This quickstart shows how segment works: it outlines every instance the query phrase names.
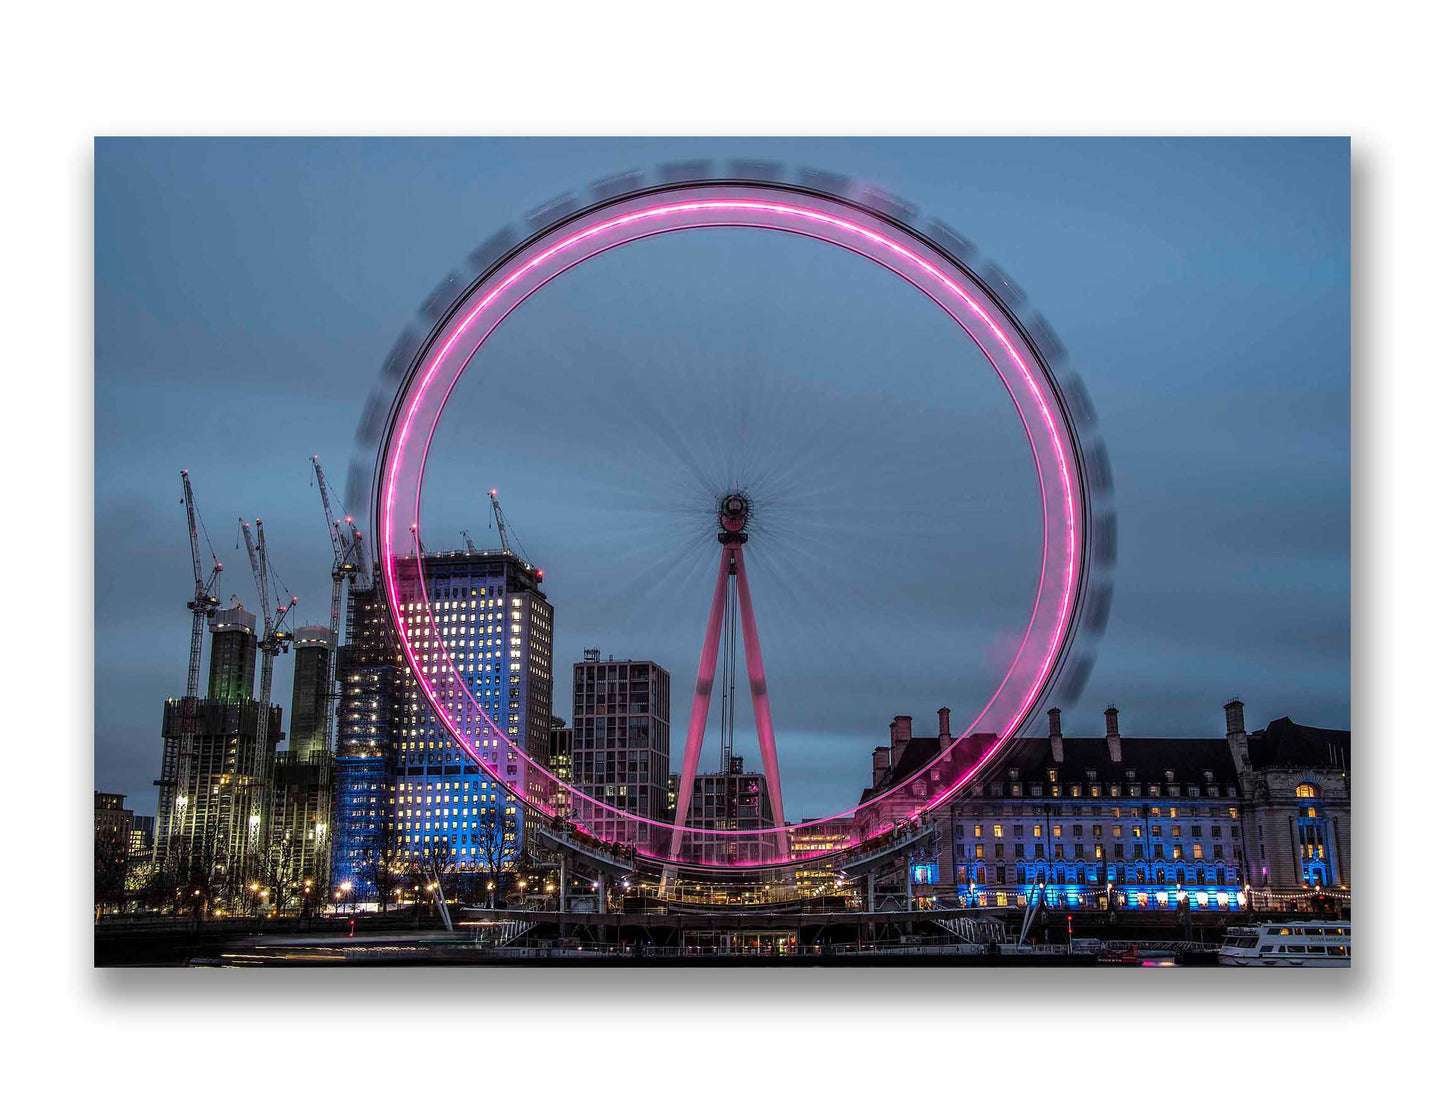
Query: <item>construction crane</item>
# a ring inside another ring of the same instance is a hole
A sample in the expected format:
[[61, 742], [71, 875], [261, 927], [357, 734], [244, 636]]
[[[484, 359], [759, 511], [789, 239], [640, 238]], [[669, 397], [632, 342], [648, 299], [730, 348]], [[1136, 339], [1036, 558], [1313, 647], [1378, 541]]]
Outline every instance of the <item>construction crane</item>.
[[311, 460], [333, 550], [332, 583], [329, 627], [332, 646], [328, 659], [325, 746], [328, 750], [334, 748], [335, 721], [337, 698], [335, 691], [337, 650], [340, 643], [340, 626], [343, 603], [343, 587], [354, 583], [357, 576], [365, 574], [365, 550], [362, 535], [349, 514], [339, 521], [334, 514], [330, 491], [317, 455], [313, 455]]
[[505, 553], [511, 551], [508, 543], [504, 516], [500, 505], [497, 488], [493, 488], [488, 492], [499, 536], [500, 546]]
[[473, 542], [467, 529], [462, 529], [460, 532], [464, 539], [468, 553], [474, 555], [478, 553], [478, 550]]
[[[199, 546], [204, 527], [199, 518], [188, 471], [184, 468], [181, 472], [183, 491], [182, 502], [186, 511], [194, 585], [192, 597], [186, 604], [192, 615], [192, 626], [186, 692], [182, 702], [180, 733], [177, 741], [174, 804], [166, 813], [172, 825], [177, 814], [182, 819], [178, 830], [184, 835], [187, 812], [194, 818], [195, 810], [190, 808], [189, 786], [195, 751], [201, 659], [207, 621], [213, 617], [220, 601], [213, 592], [222, 567], [206, 537], [207, 548], [212, 565], [208, 573], [203, 566]], [[177, 830], [174, 825], [168, 835], [174, 835]]]
[[270, 696], [275, 656], [288, 651], [292, 633], [285, 625], [286, 618], [298, 602], [297, 596], [291, 595], [287, 605], [272, 607], [269, 583], [271, 568], [267, 553], [263, 522], [258, 518], [255, 522], [255, 532], [242, 518], [240, 522], [264, 618], [264, 632], [256, 647], [262, 653], [260, 686], [258, 694], [258, 719], [252, 760], [248, 774], [250, 794], [246, 853], [253, 858], [261, 844], [261, 827], [266, 814], [265, 805], [271, 768], [268, 744], [270, 713]]
[[214, 593], [215, 585], [222, 568], [207, 540], [212, 562], [209, 574], [205, 574], [200, 556], [199, 544], [201, 527], [188, 471], [184, 468], [181, 473], [183, 488], [182, 502], [186, 509], [194, 584], [193, 598], [186, 605], [192, 612], [192, 632], [186, 696], [190, 700], [198, 697], [202, 647], [206, 624], [218, 608], [219, 600]]

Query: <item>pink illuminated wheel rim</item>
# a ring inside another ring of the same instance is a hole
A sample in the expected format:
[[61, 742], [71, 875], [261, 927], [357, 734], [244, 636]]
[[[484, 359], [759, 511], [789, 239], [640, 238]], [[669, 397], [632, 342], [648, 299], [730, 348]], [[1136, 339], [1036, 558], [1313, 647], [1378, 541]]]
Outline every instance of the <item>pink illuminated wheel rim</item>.
[[[423, 308], [425, 336], [404, 335], [387, 368], [391, 402], [374, 401], [377, 413], [372, 537], [387, 604], [402, 653], [438, 720], [468, 758], [536, 812], [551, 819], [563, 810], [572, 828], [601, 842], [633, 848], [640, 859], [703, 870], [777, 867], [810, 861], [857, 846], [933, 809], [980, 776], [1007, 741], [1025, 731], [1051, 694], [1076, 695], [1088, 670], [1088, 660], [1064, 667], [1074, 641], [1101, 626], [1109, 595], [1090, 580], [1112, 559], [1113, 515], [1098, 513], [1090, 500], [1108, 487], [1102, 446], [1088, 438], [1092, 415], [1075, 380], [1056, 376], [1044, 352], [1063, 353], [1040, 319], [1027, 329], [1015, 313], [1023, 294], [996, 270], [981, 276], [964, 261], [969, 245], [947, 231], [919, 232], [886, 207], [813, 187], [770, 180], [684, 180], [625, 191], [579, 211], [562, 209], [522, 243], [480, 249], [474, 277], [450, 276]], [[756, 831], [684, 828], [632, 814], [595, 800], [556, 777], [495, 725], [447, 654], [429, 601], [420, 549], [421, 491], [429, 446], [451, 391], [480, 347], [511, 311], [557, 276], [601, 252], [656, 235], [711, 227], [744, 227], [797, 234], [838, 246], [882, 265], [932, 299], [987, 358], [1012, 399], [1038, 470], [1043, 527], [1038, 590], [1019, 650], [1002, 682], [963, 733], [914, 775], [859, 806], [807, 824]], [[721, 841], [749, 861], [720, 863], [709, 858]], [[400, 612], [409, 603], [426, 613], [411, 630]]]

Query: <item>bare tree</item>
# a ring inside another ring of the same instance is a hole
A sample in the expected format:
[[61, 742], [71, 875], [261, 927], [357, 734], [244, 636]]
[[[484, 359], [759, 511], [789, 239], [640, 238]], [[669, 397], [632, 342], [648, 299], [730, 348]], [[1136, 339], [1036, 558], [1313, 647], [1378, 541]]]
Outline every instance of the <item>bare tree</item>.
[[184, 853], [180, 836], [172, 836], [161, 856], [153, 865], [151, 876], [146, 885], [143, 896], [148, 906], [163, 911], [175, 912], [181, 907], [182, 889], [188, 882], [187, 873], [189, 857]]
[[303, 888], [301, 884], [302, 848], [288, 835], [263, 854], [261, 878], [269, 905], [283, 915], [299, 900]]
[[383, 842], [364, 849], [361, 864], [364, 875], [376, 891], [380, 912], [385, 913], [398, 884], [402, 867], [400, 854], [392, 847]]
[[213, 824], [188, 839], [180, 834], [172, 835], [161, 859], [153, 863], [143, 896], [152, 907], [175, 914], [190, 912], [195, 919], [203, 918], [221, 903], [234, 904], [240, 890], [227, 870], [222, 834], [218, 825]]
[[486, 888], [488, 907], [495, 908], [497, 891], [500, 887], [504, 870], [514, 846], [515, 835], [508, 831], [509, 824], [499, 816], [493, 815], [479, 825], [478, 851], [485, 877], [478, 880], [478, 889]]
[[125, 834], [118, 831], [98, 831], [95, 837], [94, 855], [95, 867], [95, 879], [94, 886], [96, 919], [107, 907], [123, 912], [127, 900], [127, 884], [130, 862], [129, 841]]
[[424, 902], [432, 900], [428, 892], [433, 884], [436, 888], [435, 892], [455, 899], [459, 883], [459, 872], [449, 844], [445, 839], [439, 839], [427, 845], [413, 860], [408, 868], [417, 889], [415, 908], [419, 916]]

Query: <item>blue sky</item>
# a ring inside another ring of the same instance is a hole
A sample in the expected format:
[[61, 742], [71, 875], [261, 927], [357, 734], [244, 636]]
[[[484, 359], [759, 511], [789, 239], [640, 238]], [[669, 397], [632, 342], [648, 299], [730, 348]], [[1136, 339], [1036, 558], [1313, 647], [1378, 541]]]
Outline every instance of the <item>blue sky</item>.
[[[360, 411], [390, 346], [420, 300], [475, 244], [547, 199], [614, 172], [685, 158], [765, 158], [826, 168], [882, 185], [967, 234], [1019, 282], [1061, 335], [1097, 406], [1114, 469], [1121, 541], [1113, 613], [1089, 688], [1065, 720], [1066, 732], [1096, 733], [1111, 701], [1131, 734], [1198, 735], [1222, 731], [1221, 702], [1242, 695], [1253, 727], [1281, 714], [1328, 728], [1349, 726], [1349, 155], [1347, 140], [548, 140], [102, 140], [96, 144], [96, 779], [151, 811], [162, 699], [183, 689], [189, 581], [178, 469], [191, 468], [207, 527], [226, 568], [220, 591], [256, 604], [235, 536], [237, 515], [264, 517], [279, 573], [302, 598], [302, 623], [325, 620], [329, 556], [307, 460], [315, 452], [342, 483]], [[673, 671], [678, 745], [709, 592], [705, 486], [746, 478], [761, 498], [755, 582], [790, 814], [824, 814], [855, 796], [891, 715], [910, 712], [926, 731], [938, 706], [976, 706], [1015, 628], [1038, 526], [1021, 444], [995, 382], [918, 297], [860, 261], [796, 240], [739, 230], [642, 243], [583, 266], [509, 319], [444, 420], [427, 488], [429, 547], [487, 535], [484, 488], [496, 484], [528, 553], [545, 567], [557, 614], [559, 688], [583, 647], [655, 658]], [[281, 660], [275, 698], [289, 709], [290, 661]]]

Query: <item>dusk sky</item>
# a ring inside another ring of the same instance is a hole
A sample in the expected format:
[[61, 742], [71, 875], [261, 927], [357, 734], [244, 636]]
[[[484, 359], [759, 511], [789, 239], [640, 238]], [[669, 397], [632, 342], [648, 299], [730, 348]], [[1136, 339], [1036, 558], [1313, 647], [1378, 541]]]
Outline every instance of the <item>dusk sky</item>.
[[[831, 170], [881, 185], [966, 234], [1011, 274], [1062, 338], [1095, 403], [1113, 467], [1121, 539], [1112, 614], [1089, 687], [1065, 718], [1065, 733], [1098, 734], [1105, 705], [1117, 704], [1126, 735], [1222, 735], [1222, 702], [1242, 696], [1252, 729], [1279, 715], [1322, 727], [1349, 728], [1349, 144], [1345, 139], [1269, 140], [447, 140], [100, 140], [96, 146], [96, 785], [153, 812], [163, 698], [184, 691], [191, 583], [178, 469], [189, 467], [209, 536], [226, 567], [217, 593], [257, 606], [236, 518], [262, 516], [278, 574], [301, 598], [299, 625], [326, 621], [330, 554], [308, 460], [316, 452], [340, 489], [361, 411], [393, 342], [427, 292], [480, 241], [550, 198], [616, 172], [684, 159], [762, 158]], [[509, 318], [455, 392], [428, 468], [426, 546], [493, 545], [485, 489], [494, 486], [557, 611], [555, 712], [570, 719], [570, 667], [586, 647], [659, 662], [673, 673], [674, 764], [678, 761], [718, 548], [708, 518], [711, 494], [742, 483], [758, 498], [758, 533], [748, 548], [790, 817], [821, 815], [851, 804], [868, 777], [868, 752], [899, 712], [929, 733], [939, 705], [972, 717], [996, 682], [1028, 611], [1037, 563], [1038, 503], [1026, 445], [1000, 384], [935, 307], [880, 268], [821, 244], [766, 232], [710, 230], [633, 244], [573, 270]], [[290, 717], [291, 657], [279, 659], [273, 697]], [[758, 765], [745, 706], [737, 746]]]

